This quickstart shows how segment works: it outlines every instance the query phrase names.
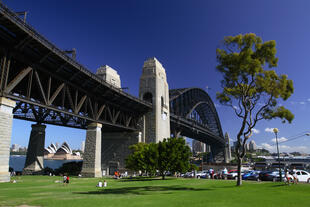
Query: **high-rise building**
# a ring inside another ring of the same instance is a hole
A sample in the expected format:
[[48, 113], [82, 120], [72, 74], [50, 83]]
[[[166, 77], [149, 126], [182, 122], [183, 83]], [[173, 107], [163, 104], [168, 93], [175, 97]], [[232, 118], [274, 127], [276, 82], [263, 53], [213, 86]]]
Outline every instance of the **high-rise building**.
[[196, 140], [193, 140], [192, 143], [192, 148], [194, 153], [202, 153], [206, 152], [206, 144]]
[[249, 150], [252, 151], [256, 151], [257, 150], [257, 146], [254, 140], [251, 140], [249, 144]]
[[231, 154], [230, 139], [228, 134], [226, 131], [225, 136], [225, 140], [226, 144], [225, 149], [225, 155], [226, 163], [230, 163], [229, 162], [231, 159]]
[[18, 152], [19, 151], [19, 147], [21, 147], [17, 144], [12, 144], [12, 150], [11, 148], [12, 152]]
[[249, 150], [249, 143], [246, 143], [245, 146], [246, 152], [250, 151]]
[[84, 154], [85, 146], [85, 141], [82, 141], [81, 146], [81, 150]]

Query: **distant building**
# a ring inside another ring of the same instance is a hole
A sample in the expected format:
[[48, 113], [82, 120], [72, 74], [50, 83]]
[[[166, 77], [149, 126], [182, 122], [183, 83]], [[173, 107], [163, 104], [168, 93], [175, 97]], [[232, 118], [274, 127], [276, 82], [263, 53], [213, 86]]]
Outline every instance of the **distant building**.
[[251, 140], [249, 144], [249, 151], [256, 151], [257, 150], [257, 146], [254, 140]]
[[196, 140], [194, 140], [193, 139], [192, 144], [193, 153], [202, 153], [206, 152], [206, 144]]
[[84, 154], [85, 146], [85, 141], [82, 141], [81, 146], [81, 150]]
[[18, 152], [20, 147], [18, 144], [12, 144], [12, 146], [11, 151], [14, 152]]
[[230, 139], [228, 134], [226, 131], [225, 136], [225, 141], [226, 143], [225, 150], [226, 156], [225, 154], [227, 161], [226, 159], [227, 164], [231, 159], [231, 154]]
[[61, 145], [62, 146], [58, 148], [52, 143], [51, 145], [44, 149], [44, 158], [47, 159], [68, 160], [73, 159], [81, 159], [80, 154], [80, 153], [77, 154], [72, 152], [72, 150], [69, 145], [65, 142]]

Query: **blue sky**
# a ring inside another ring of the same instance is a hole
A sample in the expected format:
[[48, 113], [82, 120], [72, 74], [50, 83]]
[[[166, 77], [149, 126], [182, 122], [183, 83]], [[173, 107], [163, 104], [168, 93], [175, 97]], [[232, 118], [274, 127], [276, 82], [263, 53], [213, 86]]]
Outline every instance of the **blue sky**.
[[[120, 0], [100, 1], [64, 0], [42, 1], [38, 0], [18, 1], [3, 0], [4, 4], [15, 11], [28, 11], [27, 22], [48, 39], [62, 49], [77, 48], [77, 60], [94, 73], [98, 67], [106, 64], [117, 70], [121, 77], [122, 87], [129, 87], [129, 93], [138, 96], [139, 78], [141, 74], [143, 62], [149, 57], [155, 56], [165, 67], [170, 88], [198, 87], [203, 88], [209, 87], [208, 93], [216, 104], [224, 133], [228, 132], [231, 138], [235, 137], [241, 123], [235, 116], [231, 109], [219, 105], [215, 99], [215, 93], [221, 90], [220, 86], [221, 74], [215, 71], [216, 64], [216, 48], [220, 46], [224, 36], [253, 32], [262, 37], [263, 41], [276, 40], [279, 62], [276, 71], [280, 74], [287, 74], [294, 82], [295, 91], [291, 98], [283, 104], [295, 114], [295, 118], [292, 124], [282, 124], [280, 120], [262, 121], [256, 126], [257, 132], [252, 138], [258, 145], [263, 146], [273, 151], [273, 133], [267, 132], [269, 128], [277, 127], [280, 131], [279, 136], [285, 138], [294, 137], [310, 130], [309, 120], [310, 108], [309, 78], [310, 74], [309, 50], [310, 46], [310, 17], [309, 13], [310, 1], [306, 0], [293, 1], [285, 0], [236, 1], [224, 0], [215, 1], [197, 0]], [[73, 148], [79, 148], [81, 143], [85, 138], [85, 130], [80, 130], [48, 125], [46, 131], [46, 143], [67, 141]], [[31, 123], [14, 119], [13, 128], [12, 143], [16, 143], [24, 146], [28, 145]], [[310, 153], [310, 137], [303, 136], [293, 141], [281, 144], [280, 150], [288, 152], [294, 150]]]

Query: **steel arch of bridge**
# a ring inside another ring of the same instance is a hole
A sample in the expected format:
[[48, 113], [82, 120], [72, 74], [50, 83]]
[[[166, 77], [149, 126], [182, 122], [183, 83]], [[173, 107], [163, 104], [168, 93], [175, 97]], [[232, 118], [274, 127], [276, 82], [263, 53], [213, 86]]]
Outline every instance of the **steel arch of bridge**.
[[178, 131], [182, 134], [181, 135], [189, 137], [203, 142], [212, 145], [216, 144], [219, 148], [223, 148], [225, 144], [223, 133], [219, 118], [215, 107], [213, 102], [208, 94], [203, 90], [199, 88], [184, 88], [180, 89], [173, 89], [169, 91], [170, 98], [171, 132]]

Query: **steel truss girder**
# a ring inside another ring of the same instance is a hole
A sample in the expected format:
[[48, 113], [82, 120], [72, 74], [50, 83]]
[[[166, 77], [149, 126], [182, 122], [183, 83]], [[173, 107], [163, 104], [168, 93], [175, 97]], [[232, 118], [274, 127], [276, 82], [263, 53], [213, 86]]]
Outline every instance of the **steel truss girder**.
[[[170, 113], [183, 118], [184, 119], [191, 120], [193, 124], [199, 125], [214, 133], [218, 136], [223, 138], [222, 128], [219, 120], [217, 112], [211, 99], [207, 93], [203, 90], [199, 88], [186, 88], [184, 89], [176, 89], [170, 90]], [[194, 119], [189, 116], [195, 111], [200, 115]], [[198, 123], [199, 119], [200, 119], [202, 123]]]
[[[54, 112], [65, 114], [79, 119], [83, 119], [87, 122], [98, 122], [103, 124], [114, 130], [137, 130], [138, 126], [138, 122], [142, 115], [151, 109], [151, 105], [128, 94], [119, 89], [108, 84], [94, 74], [89, 71], [83, 66], [68, 56], [27, 24], [21, 21], [19, 17], [13, 12], [0, 3], [0, 96], [8, 97], [18, 102], [26, 103], [33, 106], [33, 116], [25, 114], [21, 116], [21, 111], [26, 111], [26, 109], [22, 110], [14, 117], [23, 117], [35, 121], [42, 122], [47, 122], [48, 115], [44, 116], [38, 116], [39, 112], [45, 109]], [[76, 127], [82, 128], [85, 126], [80, 125], [81, 121], [76, 121]]]
[[[40, 68], [27, 66], [22, 69], [20, 64], [8, 66], [7, 61], [7, 57], [3, 56], [1, 59], [1, 94], [19, 102], [26, 103], [41, 108], [39, 109], [45, 108], [49, 111], [65, 114], [71, 117], [71, 127], [84, 128], [86, 123], [79, 120], [84, 119], [88, 122], [96, 122], [113, 127], [112, 126], [126, 130], [136, 130], [139, 116], [131, 112], [122, 110], [109, 102], [93, 96], [85, 91], [69, 83], [64, 81]], [[28, 114], [21, 115], [20, 111], [15, 117], [44, 123], [53, 123], [59, 125], [66, 125], [65, 123], [39, 118], [35, 114], [37, 110], [32, 111], [33, 116], [29, 116]], [[76, 121], [76, 126], [72, 123]], [[72, 117], [76, 117], [78, 119], [73, 119]]]

